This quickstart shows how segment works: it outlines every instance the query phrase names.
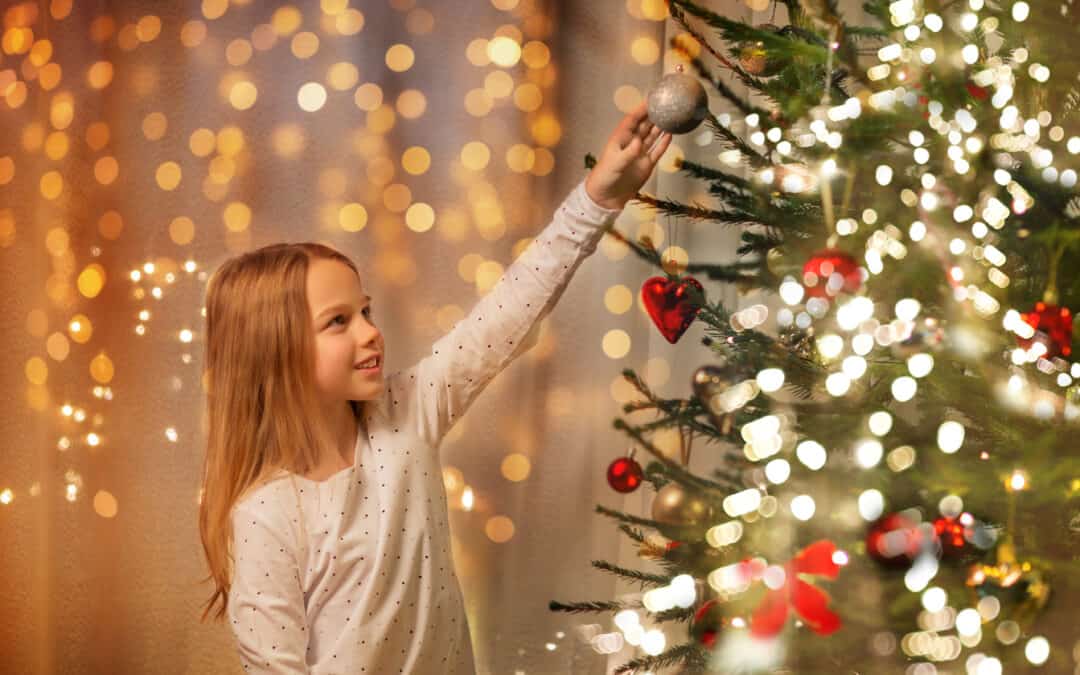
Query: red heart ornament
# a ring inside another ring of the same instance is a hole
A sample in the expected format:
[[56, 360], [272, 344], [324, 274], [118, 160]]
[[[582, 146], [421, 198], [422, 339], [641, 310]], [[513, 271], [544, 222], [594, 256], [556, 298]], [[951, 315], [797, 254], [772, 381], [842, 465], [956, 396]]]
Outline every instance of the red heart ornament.
[[703, 292], [703, 286], [690, 275], [677, 280], [662, 276], [656, 276], [646, 280], [641, 289], [643, 301], [649, 315], [663, 336], [672, 344], [676, 343], [694, 320], [701, 308], [690, 305], [689, 285]]

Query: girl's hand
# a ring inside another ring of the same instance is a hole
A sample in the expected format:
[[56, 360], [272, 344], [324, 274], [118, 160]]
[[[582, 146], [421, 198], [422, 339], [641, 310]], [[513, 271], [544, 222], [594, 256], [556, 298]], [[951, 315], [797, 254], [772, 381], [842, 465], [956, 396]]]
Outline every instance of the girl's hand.
[[658, 129], [647, 117], [646, 102], [643, 102], [622, 119], [610, 137], [597, 162], [586, 179], [586, 192], [598, 205], [611, 209], [621, 209], [639, 190], [648, 178], [671, 142], [672, 134]]

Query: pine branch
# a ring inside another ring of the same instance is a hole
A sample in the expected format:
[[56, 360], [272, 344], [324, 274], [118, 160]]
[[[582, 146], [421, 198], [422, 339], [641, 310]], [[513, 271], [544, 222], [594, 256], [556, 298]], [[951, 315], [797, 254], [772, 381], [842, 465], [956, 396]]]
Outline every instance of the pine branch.
[[777, 233], [771, 232], [762, 233], [754, 232], [743, 232], [740, 237], [742, 243], [736, 250], [737, 255], [746, 255], [752, 253], [756, 253], [760, 255], [765, 255], [771, 250], [784, 244], [784, 239], [777, 236]]
[[707, 664], [707, 656], [708, 652], [698, 645], [693, 643], [685, 643], [671, 648], [661, 654], [653, 656], [646, 655], [632, 660], [618, 667], [614, 672], [618, 674], [642, 671], [658, 670], [680, 664], [693, 668], [704, 668]]
[[622, 567], [600, 560], [595, 560], [591, 563], [594, 568], [611, 573], [629, 580], [642, 584], [651, 584], [655, 586], [663, 586], [669, 584], [673, 577], [648, 573]]
[[[727, 283], [764, 283], [768, 278], [762, 276], [761, 261], [744, 261], [727, 264], [718, 264], [698, 263], [686, 265], [684, 272], [691, 274], [704, 275], [710, 279]], [[626, 245], [636, 256], [645, 262], [667, 273], [661, 254], [653, 247], [649, 238], [645, 237], [639, 242], [630, 239], [624, 234], [610, 228], [606, 233]]]
[[745, 115], [756, 113], [762, 116], [768, 116], [768, 111], [748, 102], [738, 95], [720, 79], [712, 73], [702, 60], [696, 56], [692, 56], [676, 35], [671, 40], [672, 49], [688, 60], [697, 73], [699, 77], [707, 81], [722, 97], [733, 105]]
[[661, 612], [653, 614], [652, 617], [657, 623], [680, 621], [685, 622], [692, 618], [696, 612], [696, 608], [692, 606], [687, 608], [677, 607]]
[[758, 221], [750, 219], [746, 214], [738, 212], [709, 209], [701, 206], [694, 206], [673, 201], [649, 196], [644, 194], [638, 194], [635, 199], [671, 217], [681, 217], [718, 222], [733, 225], [759, 225]]
[[671, 16], [677, 22], [704, 48], [725, 67], [733, 73], [747, 86], [757, 89], [755, 79], [740, 67], [733, 63], [712, 46], [700, 33], [689, 24], [684, 14], [675, 2], [669, 1], [668, 5]]
[[660, 254], [651, 244], [651, 239], [644, 237], [640, 243], [630, 239], [625, 235], [614, 229], [609, 229], [606, 233], [621, 242], [630, 248], [633, 253], [643, 260], [658, 268], [662, 268], [663, 265]]
[[823, 43], [793, 40], [772, 31], [759, 29], [737, 20], [733, 20], [686, 0], [670, 0], [672, 16], [702, 43], [693, 30], [686, 26], [684, 11], [693, 15], [721, 33], [725, 40], [732, 43], [745, 42], [759, 42], [772, 53], [788, 55], [809, 63], [824, 64], [827, 57], [827, 49]]
[[[623, 419], [616, 419], [613, 424], [615, 428], [624, 431], [629, 435], [648, 452], [653, 455], [664, 468], [668, 476], [677, 482], [695, 489], [706, 491], [710, 490], [725, 493], [732, 491], [732, 485], [715, 482], [696, 475], [669, 458], [661, 452], [651, 443], [643, 437], [641, 430], [628, 424]], [[656, 527], [655, 521], [639, 521], [627, 521]]]
[[[764, 285], [768, 281], [761, 273], [762, 261], [755, 260], [725, 264], [692, 263], [685, 266], [685, 273], [704, 277], [724, 283]], [[746, 270], [754, 270], [754, 273], [747, 273]]]
[[638, 603], [628, 603], [613, 601], [592, 601], [573, 603], [563, 603], [556, 601], [549, 601], [549, 611], [558, 611], [572, 613], [595, 612], [615, 612], [627, 609], [636, 609], [642, 606]]
[[634, 541], [638, 543], [644, 543], [646, 539], [644, 532], [633, 528], [625, 524], [620, 524], [618, 528], [621, 531]]
[[726, 146], [739, 151], [754, 168], [764, 168], [772, 166], [772, 162], [748, 145], [745, 141], [724, 125], [710, 112], [707, 118], [707, 122], [715, 135]]
[[678, 526], [620, 512], [597, 504], [595, 508], [597, 513], [625, 523], [647, 527], [655, 530], [669, 539], [677, 541], [685, 541], [703, 538], [706, 528], [695, 526]]
[[717, 169], [684, 159], [679, 162], [679, 169], [691, 177], [709, 181], [715, 181], [731, 185], [738, 189], [748, 192], [753, 190], [753, 185], [746, 179], [739, 176], [721, 171]]

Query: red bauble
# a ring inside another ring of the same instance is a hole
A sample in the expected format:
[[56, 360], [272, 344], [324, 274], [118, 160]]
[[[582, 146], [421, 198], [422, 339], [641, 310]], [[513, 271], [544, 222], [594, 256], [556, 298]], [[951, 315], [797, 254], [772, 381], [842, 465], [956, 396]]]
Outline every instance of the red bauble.
[[871, 525], [865, 540], [867, 555], [884, 566], [899, 567], [908, 567], [925, 545], [927, 536], [914, 520], [900, 513], [894, 513], [882, 517]]
[[972, 82], [967, 82], [965, 86], [970, 95], [977, 100], [985, 100], [989, 95], [989, 90]]
[[639, 487], [643, 479], [643, 470], [639, 463], [631, 457], [622, 457], [613, 461], [609, 466], [607, 473], [607, 479], [611, 488], [622, 494], [632, 492]]
[[714, 647], [719, 631], [724, 627], [724, 618], [721, 604], [715, 599], [710, 599], [701, 605], [694, 615], [690, 630], [692, 636], [703, 646], [710, 649]]
[[1047, 351], [1044, 357], [1051, 358], [1058, 356], [1067, 357], [1071, 354], [1072, 326], [1073, 319], [1070, 310], [1065, 307], [1038, 302], [1033, 310], [1022, 314], [1023, 320], [1037, 331], [1034, 337], [1026, 339], [1018, 337], [1018, 343], [1027, 350], [1035, 342], [1040, 342], [1046, 347]]
[[690, 304], [688, 287], [692, 286], [703, 293], [703, 286], [690, 275], [677, 280], [657, 275], [645, 281], [641, 290], [643, 301], [649, 315], [663, 336], [674, 345], [694, 320], [700, 308]]
[[814, 254], [805, 264], [803, 270], [803, 282], [808, 296], [829, 298], [842, 291], [854, 293], [861, 287], [862, 277], [858, 263], [850, 254], [838, 249], [824, 249]]
[[966, 553], [968, 544], [967, 537], [970, 527], [963, 524], [960, 518], [940, 517], [933, 522], [934, 530], [940, 544], [943, 557], [958, 557]]

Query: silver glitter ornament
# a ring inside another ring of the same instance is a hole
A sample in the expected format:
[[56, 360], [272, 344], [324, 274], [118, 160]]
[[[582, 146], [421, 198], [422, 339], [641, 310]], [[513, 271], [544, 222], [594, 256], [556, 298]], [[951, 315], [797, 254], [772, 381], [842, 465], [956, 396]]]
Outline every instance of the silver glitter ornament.
[[649, 92], [647, 98], [647, 110], [650, 121], [664, 131], [674, 134], [684, 134], [696, 129], [708, 114], [708, 98], [704, 88], [697, 78], [680, 72], [665, 75]]

